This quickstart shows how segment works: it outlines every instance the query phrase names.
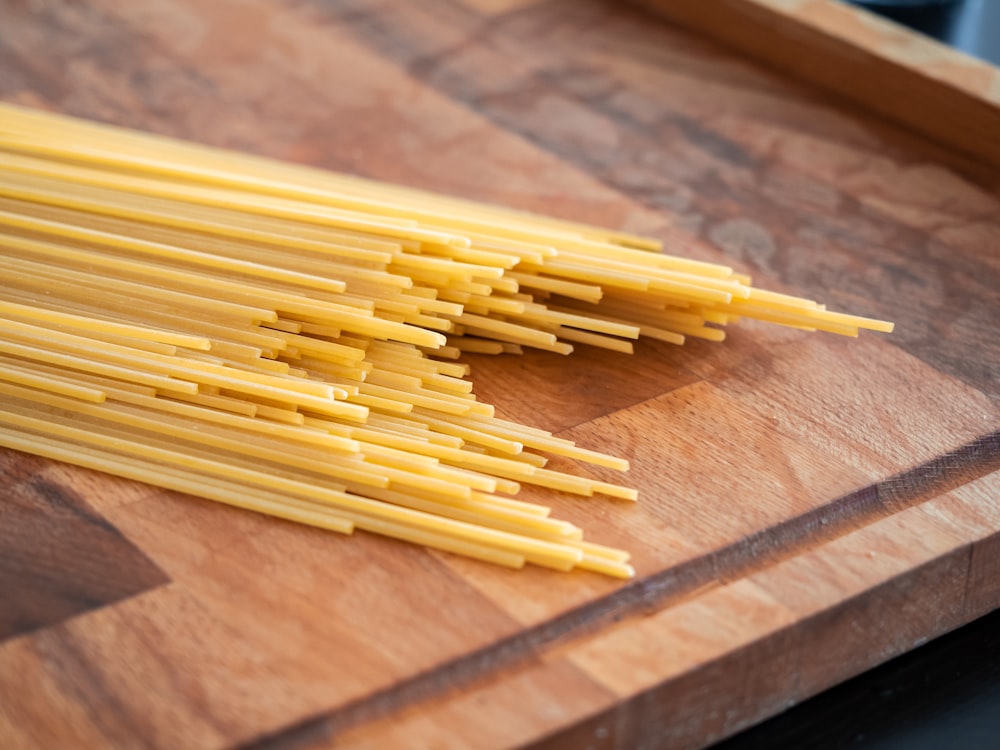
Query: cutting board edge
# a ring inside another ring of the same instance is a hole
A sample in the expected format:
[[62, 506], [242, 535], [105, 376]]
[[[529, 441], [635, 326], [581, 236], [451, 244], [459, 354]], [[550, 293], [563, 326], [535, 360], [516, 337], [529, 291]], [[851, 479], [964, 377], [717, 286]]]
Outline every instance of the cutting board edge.
[[[1000, 483], [1000, 471], [889, 517], [748, 577], [703, 589], [648, 616], [634, 616], [571, 644], [556, 644], [550, 653], [539, 652], [534, 659], [397, 712], [352, 724], [332, 713], [276, 733], [262, 743], [250, 743], [247, 748], [375, 748], [405, 739], [413, 746], [499, 746], [473, 729], [468, 736], [435, 735], [436, 726], [488, 725], [491, 705], [501, 714], [509, 709], [505, 686], [524, 672], [531, 683], [544, 679], [545, 673], [564, 669], [567, 663], [577, 668], [574, 674], [613, 695], [601, 706], [590, 705], [546, 731], [502, 745], [551, 750], [632, 747], [654, 735], [679, 748], [701, 748], [777, 714], [814, 695], [1000, 608], [1000, 567], [1000, 496], [988, 496]], [[807, 614], [795, 613], [766, 592], [766, 580], [778, 568], [856, 548], [860, 559], [878, 538], [896, 538], [908, 527], [910, 540], [930, 534], [936, 538], [890, 574], [876, 574], [870, 584], [815, 606]], [[606, 655], [629, 641], [635, 642], [636, 667], [641, 669], [657, 632], [669, 640], [681, 633], [694, 637], [706, 610], [719, 611], [720, 605], [750, 624], [695, 645], [714, 653], [698, 663], [695, 653], [669, 655], [676, 672], [635, 691], [593, 678], [601, 672], [600, 650]], [[721, 690], [719, 682], [736, 673], [749, 684], [758, 679], [774, 688], [769, 692]], [[769, 671], [767, 666], [784, 666], [789, 654], [795, 656], [794, 689], [789, 693], [786, 668]], [[963, 516], [981, 502], [989, 502], [985, 521], [970, 522]], [[525, 706], [527, 723], [537, 722], [545, 707]], [[858, 647], [858, 621], [872, 626]], [[819, 667], [809, 665], [816, 654], [822, 655]], [[686, 617], [681, 609], [693, 613], [689, 626]], [[885, 626], [885, 614], [894, 621]]]

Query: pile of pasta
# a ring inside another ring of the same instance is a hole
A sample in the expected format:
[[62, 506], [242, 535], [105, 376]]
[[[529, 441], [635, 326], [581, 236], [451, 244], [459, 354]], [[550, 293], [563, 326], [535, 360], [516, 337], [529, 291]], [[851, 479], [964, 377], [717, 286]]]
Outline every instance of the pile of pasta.
[[549, 508], [514, 497], [523, 483], [571, 493], [635, 500], [636, 492], [624, 486], [548, 469], [546, 455], [557, 455], [625, 471], [627, 461], [582, 448], [545, 431], [505, 420], [474, 396], [462, 352], [511, 353], [530, 347], [566, 354], [579, 343], [626, 352], [640, 335], [680, 344], [689, 336], [721, 341], [722, 327], [742, 316], [854, 336], [860, 327], [889, 332], [889, 323], [831, 312], [815, 302], [752, 288], [750, 280], [727, 267], [666, 255], [644, 238], [172, 140], [9, 105], [0, 109], [0, 445], [342, 533], [360, 529], [511, 567], [532, 563], [560, 570], [583, 569], [620, 577], [633, 576], [627, 552], [585, 541], [578, 526], [551, 517]]

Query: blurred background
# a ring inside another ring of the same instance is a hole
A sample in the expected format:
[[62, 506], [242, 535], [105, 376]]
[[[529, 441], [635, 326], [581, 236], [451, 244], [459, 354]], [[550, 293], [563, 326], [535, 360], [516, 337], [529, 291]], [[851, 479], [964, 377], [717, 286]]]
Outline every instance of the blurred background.
[[855, 4], [941, 41], [952, 47], [995, 64], [1000, 64], [1000, 3], [996, 0], [851, 0]]

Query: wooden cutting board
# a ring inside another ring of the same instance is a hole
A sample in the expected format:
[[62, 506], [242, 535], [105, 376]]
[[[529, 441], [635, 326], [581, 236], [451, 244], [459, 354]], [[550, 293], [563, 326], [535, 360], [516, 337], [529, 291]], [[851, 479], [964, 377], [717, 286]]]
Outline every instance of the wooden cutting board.
[[472, 360], [477, 393], [506, 415], [631, 459], [639, 505], [527, 493], [585, 528], [590, 539], [631, 549], [639, 576], [632, 582], [534, 569], [513, 572], [359, 533], [349, 539], [8, 451], [0, 455], [0, 747], [314, 748], [701, 747], [1000, 605], [1000, 197], [996, 172], [823, 96], [642, 12], [595, 0], [428, 0], [424, 2], [285, 0], [97, 0], [85, 3], [21, 0], [5, 4], [0, 34], [0, 98], [21, 103], [653, 235], [677, 253], [733, 264], [767, 287], [824, 299], [831, 307], [897, 321], [897, 333], [851, 340], [749, 324], [734, 328], [725, 344], [641, 345], [633, 357], [594, 352]]

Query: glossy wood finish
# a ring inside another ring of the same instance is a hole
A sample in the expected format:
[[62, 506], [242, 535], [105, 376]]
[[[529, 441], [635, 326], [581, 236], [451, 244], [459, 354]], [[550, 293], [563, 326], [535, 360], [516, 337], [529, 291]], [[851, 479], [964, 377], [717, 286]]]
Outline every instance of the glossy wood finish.
[[[0, 37], [0, 97], [26, 104], [659, 236], [673, 252], [732, 263], [765, 286], [822, 298], [833, 307], [897, 320], [896, 334], [847, 340], [749, 324], [735, 328], [726, 344], [640, 345], [632, 358], [597, 352], [472, 360], [477, 393], [509, 416], [629, 457], [639, 505], [526, 492], [587, 529], [591, 539], [632, 549], [639, 576], [631, 583], [537, 570], [512, 572], [358, 533], [348, 539], [13, 453], [3, 454], [3, 522], [9, 530], [18, 486], [55, 487], [119, 539], [106, 553], [124, 566], [149, 565], [127, 597], [109, 595], [0, 642], [0, 747], [500, 747], [698, 747], [725, 735], [1000, 605], [1000, 341], [997, 337], [1000, 205], [993, 176], [920, 140], [757, 67], [738, 56], [626, 5], [592, 1], [500, 0], [212, 2], [98, 0], [92, 3], [9, 3]], [[4, 588], [3, 611], [20, 611], [27, 599]], [[62, 544], [57, 522], [41, 543]]]

